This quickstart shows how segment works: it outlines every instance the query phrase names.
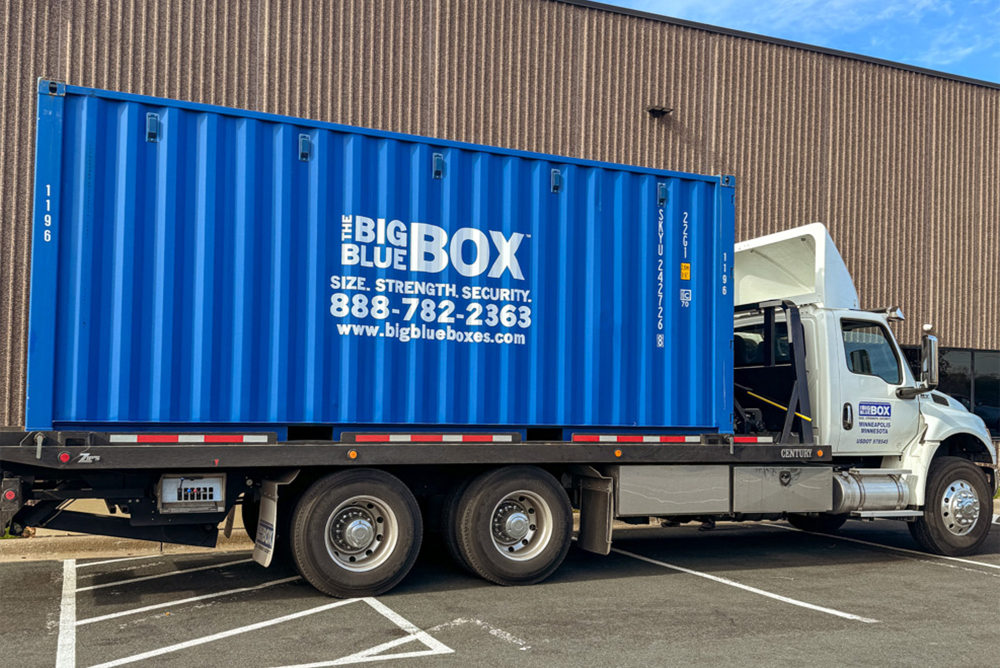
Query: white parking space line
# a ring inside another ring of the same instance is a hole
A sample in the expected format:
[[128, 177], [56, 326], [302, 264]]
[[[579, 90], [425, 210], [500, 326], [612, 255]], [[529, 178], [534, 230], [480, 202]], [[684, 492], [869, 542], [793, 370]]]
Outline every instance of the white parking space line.
[[168, 607], [175, 607], [203, 600], [252, 591], [301, 580], [297, 575], [256, 585], [239, 588], [162, 603], [117, 612], [77, 621], [75, 625], [79, 626], [137, 614]]
[[326, 604], [273, 619], [248, 625], [156, 649], [93, 666], [92, 668], [110, 668], [140, 661], [212, 642], [237, 635], [247, 633], [288, 621], [316, 614], [361, 600], [362, 599], [345, 599]]
[[57, 649], [56, 668], [74, 668], [76, 659], [76, 633], [75, 629], [76, 613], [76, 567], [75, 560], [71, 559], [63, 561], [63, 572], [62, 593], [60, 605], [59, 631]]
[[111, 582], [98, 584], [79, 588], [77, 592], [93, 590], [118, 586], [183, 574], [237, 565], [252, 562], [252, 558], [214, 564], [193, 568], [177, 570], [170, 572]]
[[[376, 599], [368, 597], [362, 600], [409, 635], [394, 639], [338, 659], [311, 663], [290, 665], [282, 668], [322, 668], [392, 659], [409, 658], [454, 653], [454, 650], [445, 645]], [[413, 641], [418, 641], [424, 644], [428, 649], [382, 655], [384, 651]]]
[[78, 569], [94, 566], [130, 561], [158, 558], [169, 556], [162, 553], [157, 553], [159, 554], [109, 559], [92, 562], [77, 564]]
[[753, 587], [725, 578], [667, 563], [617, 548], [612, 548], [610, 551], [655, 565], [703, 578], [786, 603], [846, 619], [867, 623], [879, 623], [879, 620], [865, 617], [809, 603], [770, 592]]
[[485, 631], [491, 636], [514, 646], [520, 651], [526, 651], [531, 649], [531, 646], [524, 640], [510, 633], [479, 619], [464, 618], [460, 617], [447, 622], [442, 623], [428, 629], [428, 632], [434, 632], [446, 629], [455, 628], [467, 624], [471, 624]]
[[939, 559], [1000, 570], [1000, 564], [994, 564], [967, 559], [918, 551], [905, 548], [887, 545], [841, 535], [804, 531], [787, 525], [764, 523], [763, 526], [840, 540], [907, 554], [927, 559]]
[[994, 514], [993, 517], [993, 523], [996, 524], [1000, 524], [1000, 514]]
[[308, 666], [315, 668], [373, 662], [381, 660], [408, 658], [453, 653], [451, 649], [446, 647], [444, 651], [437, 651], [433, 649], [428, 649], [382, 655], [381, 652], [417, 640], [416, 636], [410, 635], [387, 642], [333, 661], [310, 664], [302, 664], [302, 667]]
[[376, 599], [368, 597], [364, 599], [367, 604], [395, 624], [400, 628], [425, 644], [436, 654], [443, 653], [450, 653], [454, 651], [431, 636]]

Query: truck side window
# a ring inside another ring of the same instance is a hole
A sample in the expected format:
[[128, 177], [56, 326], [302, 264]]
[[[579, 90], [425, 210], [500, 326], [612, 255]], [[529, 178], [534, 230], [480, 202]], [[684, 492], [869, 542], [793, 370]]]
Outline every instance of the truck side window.
[[[758, 366], [766, 364], [766, 348], [769, 343], [765, 339], [764, 324], [737, 328], [735, 332], [734, 341], [734, 361], [736, 367]], [[774, 364], [787, 364], [791, 363], [790, 347], [788, 341], [786, 322], [776, 322], [774, 328], [775, 337], [774, 346]]]
[[885, 329], [881, 326], [871, 322], [843, 320], [842, 325], [843, 338], [848, 369], [853, 373], [880, 377], [888, 383], [894, 385], [901, 383], [901, 373], [899, 362]]

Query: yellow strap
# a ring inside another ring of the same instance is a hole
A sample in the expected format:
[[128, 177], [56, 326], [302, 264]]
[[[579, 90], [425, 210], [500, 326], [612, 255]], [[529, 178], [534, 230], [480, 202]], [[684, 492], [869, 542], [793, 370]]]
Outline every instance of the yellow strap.
[[[746, 391], [749, 395], [771, 405], [783, 410], [787, 411], [789, 409], [787, 407], [766, 398], [748, 390]], [[811, 418], [796, 412], [794, 414], [798, 417], [809, 422], [813, 422]]]

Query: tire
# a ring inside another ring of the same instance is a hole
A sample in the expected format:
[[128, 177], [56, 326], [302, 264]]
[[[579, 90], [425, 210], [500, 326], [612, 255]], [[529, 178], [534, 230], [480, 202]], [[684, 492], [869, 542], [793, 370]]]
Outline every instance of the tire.
[[537, 583], [550, 576], [564, 560], [570, 546], [572, 527], [572, 511], [567, 493], [551, 474], [533, 466], [509, 466], [486, 473], [472, 480], [458, 500], [454, 518], [456, 547], [461, 558], [472, 571], [487, 580], [502, 585], [524, 585]]
[[455, 563], [467, 572], [475, 574], [475, 572], [465, 559], [458, 545], [458, 523], [459, 503], [463, 494], [469, 485], [469, 480], [457, 483], [444, 501], [441, 516], [441, 527], [445, 545], [449, 554]]
[[248, 536], [252, 542], [256, 542], [256, 538], [260, 512], [260, 493], [253, 490], [249, 490], [243, 493], [243, 499], [240, 507], [242, 522]]
[[399, 479], [383, 471], [372, 469], [352, 469], [328, 475], [312, 484], [299, 500], [291, 522], [291, 553], [299, 573], [319, 591], [340, 598], [374, 596], [384, 593], [399, 583], [413, 566], [420, 549], [423, 528], [421, 514], [415, 497]]
[[989, 485], [983, 472], [969, 460], [956, 457], [940, 457], [931, 462], [925, 496], [924, 516], [909, 524], [911, 534], [918, 544], [928, 552], [949, 556], [960, 556], [975, 553], [987, 538], [992, 518], [992, 496]]
[[841, 528], [848, 518], [847, 515], [831, 514], [808, 515], [796, 514], [789, 514], [787, 517], [788, 522], [794, 527], [803, 531], [819, 533], [834, 533]]

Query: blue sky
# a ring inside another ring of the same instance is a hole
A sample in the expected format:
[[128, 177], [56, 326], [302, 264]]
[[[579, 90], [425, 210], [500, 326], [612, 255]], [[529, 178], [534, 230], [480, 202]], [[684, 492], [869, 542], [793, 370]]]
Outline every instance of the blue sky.
[[842, 50], [993, 82], [1000, 83], [1000, 0], [778, 0], [754, 2], [750, 0], [601, 0], [607, 3], [689, 20]]

